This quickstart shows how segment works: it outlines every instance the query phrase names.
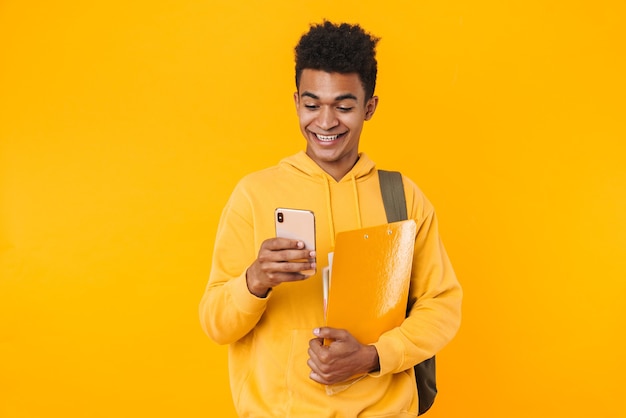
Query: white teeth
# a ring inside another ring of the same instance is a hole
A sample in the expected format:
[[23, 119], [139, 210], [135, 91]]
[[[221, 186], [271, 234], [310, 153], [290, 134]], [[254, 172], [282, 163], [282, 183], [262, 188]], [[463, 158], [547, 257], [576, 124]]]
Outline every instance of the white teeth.
[[327, 136], [318, 134], [316, 134], [316, 136], [320, 141], [324, 141], [329, 142], [334, 140], [338, 138], [338, 135]]

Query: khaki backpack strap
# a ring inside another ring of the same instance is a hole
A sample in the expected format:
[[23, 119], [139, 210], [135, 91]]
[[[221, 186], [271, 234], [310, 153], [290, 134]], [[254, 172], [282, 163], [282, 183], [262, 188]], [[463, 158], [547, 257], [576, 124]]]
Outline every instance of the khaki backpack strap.
[[388, 223], [406, 220], [407, 216], [406, 202], [402, 180], [401, 172], [378, 170], [381, 192], [386, 213]]

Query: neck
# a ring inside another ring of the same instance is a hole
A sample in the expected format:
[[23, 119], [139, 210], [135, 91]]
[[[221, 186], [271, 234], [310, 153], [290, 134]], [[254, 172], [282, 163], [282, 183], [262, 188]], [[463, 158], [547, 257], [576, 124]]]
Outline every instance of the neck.
[[337, 162], [329, 163], [322, 161], [316, 161], [317, 164], [328, 174], [332, 177], [338, 182], [352, 169], [359, 160], [358, 154], [354, 160]]

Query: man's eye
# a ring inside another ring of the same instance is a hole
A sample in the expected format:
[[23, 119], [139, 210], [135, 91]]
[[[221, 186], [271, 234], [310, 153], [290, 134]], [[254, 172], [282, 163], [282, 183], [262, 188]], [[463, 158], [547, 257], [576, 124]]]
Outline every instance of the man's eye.
[[309, 104], [305, 104], [305, 108], [310, 110], [314, 110], [318, 108], [318, 106], [317, 105]]
[[353, 108], [353, 107], [339, 107], [338, 110], [342, 112], [349, 112], [354, 109]]

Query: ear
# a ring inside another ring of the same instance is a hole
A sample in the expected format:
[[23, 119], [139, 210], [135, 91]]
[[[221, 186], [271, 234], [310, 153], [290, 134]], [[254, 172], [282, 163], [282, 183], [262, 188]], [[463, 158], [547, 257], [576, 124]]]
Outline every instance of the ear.
[[377, 107], [379, 98], [377, 97], [379, 96], [373, 96], [373, 97], [369, 99], [366, 105], [365, 114], [365, 119], [366, 121], [370, 120], [373, 116]]
[[294, 100], [294, 104], [295, 104], [297, 110], [299, 107], [299, 95], [297, 91], [296, 91], [293, 96]]

